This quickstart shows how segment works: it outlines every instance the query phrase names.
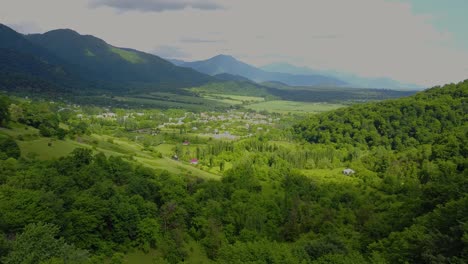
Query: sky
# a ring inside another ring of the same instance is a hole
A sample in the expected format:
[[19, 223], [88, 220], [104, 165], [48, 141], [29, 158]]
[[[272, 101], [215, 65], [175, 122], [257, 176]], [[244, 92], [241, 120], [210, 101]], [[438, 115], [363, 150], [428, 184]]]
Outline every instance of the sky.
[[286, 1], [276, 0], [39, 0], [0, 0], [0, 23], [6, 24], [23, 33], [40, 33], [59, 28], [71, 28], [82, 34], [94, 35], [115, 46], [132, 48], [156, 54], [162, 57], [189, 60], [202, 60], [221, 54], [229, 54], [245, 62], [258, 66], [276, 62], [284, 62], [320, 70], [332, 70], [352, 73], [367, 77], [389, 77], [402, 82], [418, 84], [426, 87], [460, 81], [468, 78], [468, 17], [464, 14], [468, 8], [468, 0], [293, 0]]

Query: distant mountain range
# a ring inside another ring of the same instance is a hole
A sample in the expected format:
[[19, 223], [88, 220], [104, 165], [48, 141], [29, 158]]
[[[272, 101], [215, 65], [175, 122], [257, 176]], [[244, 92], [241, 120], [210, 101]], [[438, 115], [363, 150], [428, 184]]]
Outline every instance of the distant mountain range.
[[190, 87], [204, 84], [217, 79], [188, 68], [178, 67], [154, 55], [130, 49], [115, 47], [96, 37], [87, 35], [81, 35], [73, 30], [65, 29], [55, 30], [42, 34], [23, 35], [0, 23], [0, 77], [0, 86], [8, 90], [31, 88], [35, 90], [39, 89], [38, 84], [43, 88], [53, 86], [74, 90], [94, 89], [118, 91], [151, 90], [169, 90]]
[[246, 82], [254, 82], [249, 79], [239, 75], [235, 75], [227, 73], [223, 73], [212, 76], [219, 80], [228, 81]]
[[229, 55], [219, 55], [206, 60], [191, 62], [175, 59], [166, 59], [175, 65], [194, 69], [202, 73], [214, 76], [220, 74], [227, 74], [239, 76], [249, 79], [258, 83], [267, 82], [279, 82], [286, 85], [293, 86], [323, 86], [346, 87], [360, 88], [383, 89], [420, 90], [425, 87], [413, 84], [402, 83], [387, 77], [373, 78], [363, 77], [353, 74], [334, 71], [314, 70], [307, 67], [301, 67], [285, 63], [274, 63], [258, 68], [240, 61]]
[[245, 78], [249, 79], [258, 83], [269, 81], [278, 81], [293, 86], [343, 86], [347, 83], [336, 78], [317, 74], [294, 74], [278, 72], [272, 72], [266, 71], [240, 61], [229, 55], [219, 55], [206, 60], [191, 62], [183, 62], [179, 60], [170, 60], [175, 64], [179, 66], [191, 68], [199, 72], [213, 76], [224, 73], [241, 76]]
[[[229, 55], [219, 55], [205, 61], [187, 62], [176, 60], [168, 61], [157, 56], [132, 49], [115, 47], [96, 37], [88, 35], [82, 35], [70, 29], [59, 29], [40, 34], [23, 35], [0, 23], [0, 89], [18, 92], [47, 92], [108, 93], [137, 93], [159, 91], [182, 93], [191, 93], [183, 88], [197, 87], [209, 84], [228, 87], [245, 87], [245, 89], [257, 89], [271, 93], [277, 96], [304, 100], [307, 94], [315, 96], [309, 90], [313, 87], [329, 88], [336, 87], [349, 87], [351, 83], [332, 76], [317, 73], [307, 68], [298, 69], [291, 65], [279, 67], [272, 65], [261, 69], [242, 62]], [[304, 95], [294, 96], [298, 91], [302, 91]]]
[[314, 70], [307, 67], [301, 67], [293, 65], [286, 63], [274, 63], [272, 64], [266, 65], [260, 68], [266, 71], [281, 72], [292, 74], [301, 74], [305, 75], [310, 74], [320, 74], [340, 79], [346, 82], [350, 86], [362, 88], [390, 89], [397, 89], [420, 90], [425, 88], [419, 85], [403, 83], [386, 77], [374, 78], [363, 77], [353, 74], [334, 71]]

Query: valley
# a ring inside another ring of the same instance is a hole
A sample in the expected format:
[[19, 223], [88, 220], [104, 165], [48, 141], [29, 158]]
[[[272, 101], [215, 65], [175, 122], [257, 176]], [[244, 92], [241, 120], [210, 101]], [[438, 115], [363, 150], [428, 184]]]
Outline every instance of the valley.
[[[260, 252], [270, 252], [275, 263], [295, 263], [301, 259], [316, 263], [314, 255], [294, 255], [295, 250], [304, 250], [304, 243], [320, 251], [322, 243], [343, 247], [353, 255], [344, 255], [333, 249], [325, 249], [319, 259], [344, 258], [348, 261], [373, 262], [375, 257], [360, 253], [359, 248], [364, 246], [387, 259], [395, 260], [393, 239], [406, 239], [409, 231], [427, 226], [430, 219], [440, 219], [439, 211], [443, 210], [448, 217], [453, 217], [451, 206], [463, 213], [467, 183], [465, 175], [466, 111], [463, 104], [468, 92], [465, 82], [457, 85], [431, 89], [411, 97], [374, 103], [341, 105], [326, 103], [277, 101], [262, 97], [219, 94], [207, 94], [192, 100], [187, 96], [156, 92], [140, 97], [113, 97], [116, 102], [128, 102], [132, 98], [150, 101], [135, 101], [140, 107], [102, 106], [39, 98], [3, 97], [9, 113], [8, 125], [0, 129], [1, 160], [0, 209], [8, 214], [0, 217], [0, 222], [12, 231], [30, 220], [11, 216], [17, 213], [65, 226], [63, 235], [77, 247], [70, 253], [78, 260], [85, 250], [89, 263], [150, 263], [162, 261], [196, 263], [230, 263], [230, 259], [238, 259], [236, 264], [251, 258], [264, 259]], [[60, 199], [76, 209], [45, 209], [38, 200], [19, 210], [20, 195], [34, 199], [37, 192]], [[112, 229], [122, 235], [110, 235], [98, 227], [108, 217], [114, 218]], [[444, 193], [437, 193], [438, 188], [445, 185], [446, 177], [457, 184]], [[419, 126], [415, 132], [410, 124], [422, 121], [441, 125], [428, 127]], [[351, 238], [359, 247], [349, 242], [347, 232], [357, 232], [367, 239]], [[61, 221], [83, 222], [91, 226], [71, 227]], [[97, 203], [115, 208], [111, 211], [93, 209]], [[129, 225], [138, 230], [134, 239], [127, 229]], [[51, 218], [33, 214], [50, 210]], [[451, 218], [446, 223], [456, 228], [460, 225]], [[407, 207], [397, 200], [413, 205], [414, 210], [405, 211]], [[190, 103], [202, 108], [188, 110], [185, 106]], [[388, 228], [380, 234], [372, 233], [375, 228]], [[324, 221], [330, 226], [330, 231], [321, 231]], [[211, 229], [219, 225], [225, 227], [216, 233]], [[115, 248], [111, 253], [106, 253], [104, 246]], [[387, 226], [397, 223], [399, 232]], [[85, 239], [72, 232], [85, 232]], [[454, 230], [452, 235], [457, 238], [462, 234]], [[78, 194], [67, 197], [73, 188]], [[299, 213], [298, 205], [308, 209]], [[210, 107], [219, 102], [217, 111]], [[27, 228], [49, 228], [40, 225]], [[348, 167], [353, 173], [343, 174]], [[405, 214], [394, 214], [394, 209]]]
[[[119, 31], [118, 43], [146, 47], [146, 52], [109, 43], [102, 39], [69, 29], [58, 29], [37, 33], [20, 33], [18, 25], [0, 25], [0, 264], [111, 264], [190, 263], [349, 264], [466, 263], [468, 254], [468, 80], [425, 89], [429, 76], [422, 76], [423, 68], [402, 74], [404, 56], [380, 59], [394, 48], [373, 55], [368, 66], [365, 55], [352, 59], [358, 43], [334, 51], [326, 60], [320, 55], [334, 46], [319, 48], [321, 41], [345, 40], [348, 36], [317, 35], [307, 42], [293, 41], [281, 46], [282, 52], [301, 50], [305, 54], [284, 57], [276, 51], [271, 54], [267, 44], [276, 45], [256, 33], [249, 37], [248, 47], [260, 41], [265, 44], [250, 57], [242, 49], [231, 55], [217, 55], [205, 60], [206, 52], [225, 52], [232, 43], [243, 42], [184, 37], [164, 23], [164, 32], [152, 32], [160, 23], [135, 29], [128, 24], [104, 30], [106, 38]], [[87, 7], [98, 13], [105, 9], [106, 16], [125, 16], [132, 7], [145, 5], [131, 12], [133, 22], [163, 20], [173, 12], [227, 12], [222, 7], [209, 2], [112, 1], [114, 6], [104, 1], [90, 1]], [[307, 63], [325, 66], [329, 63], [363, 74], [296, 66], [286, 63], [262, 64], [266, 61], [288, 58], [300, 64], [310, 53], [317, 55]], [[417, 80], [419, 85], [383, 76], [388, 71], [407, 80]], [[170, 42], [176, 46], [153, 46], [158, 42]], [[194, 54], [187, 53], [179, 47], [192, 46]], [[419, 57], [426, 64], [426, 53], [417, 53]], [[193, 60], [168, 59], [172, 55]], [[375, 44], [365, 54], [381, 48]], [[168, 30], [174, 35], [158, 38]], [[155, 36], [155, 44], [145, 42]], [[93, 28], [102, 29], [89, 20]], [[211, 32], [211, 38], [222, 32]], [[204, 30], [211, 22], [196, 30]], [[212, 48], [221, 43], [222, 49]]]

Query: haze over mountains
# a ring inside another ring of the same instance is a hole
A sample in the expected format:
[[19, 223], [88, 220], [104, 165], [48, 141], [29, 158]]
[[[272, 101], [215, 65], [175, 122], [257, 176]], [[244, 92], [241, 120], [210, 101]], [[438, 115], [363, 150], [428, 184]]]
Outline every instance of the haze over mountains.
[[[285, 90], [289, 90], [286, 86], [309, 87], [332, 87], [405, 88], [399, 83], [391, 80], [381, 79], [366, 82], [358, 78], [349, 78], [345, 75], [334, 76], [305, 68], [300, 68], [290, 65], [269, 65], [261, 69], [240, 61], [229, 55], [219, 55], [205, 61], [187, 62], [179, 60], [170, 60], [170, 62], [155, 55], [128, 48], [119, 48], [107, 43], [103, 40], [91, 35], [82, 35], [70, 29], [59, 29], [40, 34], [23, 35], [0, 23], [0, 84], [5, 90], [24, 91], [64, 91], [92, 92], [107, 91], [122, 93], [122, 92], [161, 91], [184, 92], [180, 89], [204, 85], [209, 83], [230, 82], [244, 83], [253, 81], [261, 85], [270, 86], [266, 83], [278, 83], [285, 84]], [[248, 87], [262, 88], [257, 85]], [[354, 82], [358, 79], [362, 82]]]
[[369, 78], [358, 76], [354, 74], [333, 71], [317, 70], [313, 70], [307, 67], [301, 67], [285, 63], [275, 63], [263, 66], [259, 68], [240, 61], [229, 55], [218, 55], [214, 57], [206, 60], [191, 62], [175, 59], [168, 59], [169, 61], [178, 66], [188, 67], [213, 76], [222, 73], [226, 73], [234, 75], [242, 76], [256, 82], [280, 82], [287, 85], [294, 86], [330, 86], [379, 89], [396, 89], [419, 90], [424, 88], [418, 85], [402, 83], [386, 77], [374, 78]]
[[348, 73], [329, 70], [314, 70], [310, 68], [297, 66], [286, 63], [273, 63], [261, 67], [262, 70], [273, 72], [282, 72], [292, 74], [300, 74], [304, 75], [311, 74], [319, 74], [327, 76], [331, 76], [342, 80], [346, 82], [350, 86], [358, 87], [363, 88], [371, 88], [394, 89], [410, 89], [417, 90], [425, 88], [418, 85], [399, 82], [390, 78], [384, 77], [375, 78], [367, 77], [362, 77], [354, 74]]
[[179, 66], [192, 68], [198, 71], [212, 76], [223, 73], [229, 73], [229, 74], [242, 76], [258, 83], [270, 81], [276, 81], [284, 83], [291, 86], [315, 86], [319, 85], [326, 86], [342, 86], [346, 84], [345, 82], [336, 78], [326, 76], [317, 74], [294, 74], [279, 72], [268, 72], [240, 61], [229, 55], [218, 55], [207, 60], [181, 63], [180, 61], [176, 62]]

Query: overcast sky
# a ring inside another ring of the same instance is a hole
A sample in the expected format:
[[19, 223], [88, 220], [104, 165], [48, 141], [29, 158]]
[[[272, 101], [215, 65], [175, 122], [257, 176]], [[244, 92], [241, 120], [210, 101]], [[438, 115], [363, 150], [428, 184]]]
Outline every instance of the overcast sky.
[[464, 15], [468, 7], [468, 1], [463, 0], [250, 0], [41, 0], [0, 0], [0, 22], [11, 26], [23, 33], [42, 32], [58, 28], [71, 28], [81, 33], [94, 35], [116, 46], [133, 48], [167, 57], [188, 60], [204, 59], [220, 54], [229, 54], [248, 63], [259, 66], [274, 62], [286, 62], [315, 69], [345, 71], [371, 77], [386, 76], [405, 82], [428, 86], [460, 81], [468, 77], [468, 16]]

